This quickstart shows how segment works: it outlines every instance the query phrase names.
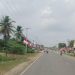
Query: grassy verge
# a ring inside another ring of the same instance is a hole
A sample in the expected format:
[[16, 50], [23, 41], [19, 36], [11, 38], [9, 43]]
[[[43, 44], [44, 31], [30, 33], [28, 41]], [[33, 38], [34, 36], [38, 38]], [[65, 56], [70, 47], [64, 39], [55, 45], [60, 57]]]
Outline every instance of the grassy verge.
[[[36, 53], [29, 53], [24, 55], [20, 55], [8, 54], [7, 58], [4, 53], [0, 53], [0, 73], [4, 74], [2, 73], [4, 73], [8, 71], [13, 68], [19, 64], [23, 62], [27, 62], [27, 61], [31, 60], [31, 58], [36, 56], [38, 54]], [[1, 74], [0, 74], [0, 75], [1, 75]]]
[[75, 53], [66, 53], [67, 55], [75, 57]]

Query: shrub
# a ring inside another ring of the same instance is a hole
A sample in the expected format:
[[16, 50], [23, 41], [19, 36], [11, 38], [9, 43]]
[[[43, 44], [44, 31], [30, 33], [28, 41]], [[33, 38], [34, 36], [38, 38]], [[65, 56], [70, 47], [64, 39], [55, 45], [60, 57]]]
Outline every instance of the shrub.
[[12, 40], [7, 41], [5, 45], [5, 41], [1, 40], [0, 43], [0, 49], [3, 50], [8, 53], [19, 54], [25, 54], [26, 52], [29, 53], [34, 53], [34, 49], [33, 49], [29, 47], [27, 47], [27, 52], [26, 49], [26, 45], [23, 45], [22, 42], [18, 42], [14, 39], [10, 39]]
[[12, 40], [8, 41], [7, 46], [8, 51], [9, 53], [20, 54], [24, 54], [25, 52], [25, 46], [20, 43], [15, 42], [17, 41], [10, 41]]
[[35, 50], [29, 47], [27, 49], [27, 53], [34, 53], [35, 51]]
[[25, 54], [25, 47], [21, 45], [17, 44], [15, 45], [14, 45], [12, 49], [13, 49], [12, 52], [12, 53], [19, 54]]

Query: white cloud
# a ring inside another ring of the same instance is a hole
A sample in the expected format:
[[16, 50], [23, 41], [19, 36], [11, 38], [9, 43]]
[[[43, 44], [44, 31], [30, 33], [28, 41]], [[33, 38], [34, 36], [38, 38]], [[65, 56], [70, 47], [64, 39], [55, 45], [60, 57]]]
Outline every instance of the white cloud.
[[51, 15], [52, 11], [50, 7], [45, 8], [42, 12], [42, 16], [47, 15], [49, 15], [47, 16]]
[[63, 0], [67, 3], [71, 0]]
[[0, 3], [0, 16], [5, 15], [9, 15], [12, 19], [16, 21], [17, 25], [21, 25], [25, 28], [27, 27], [31, 28], [30, 33], [29, 37], [30, 35], [32, 39], [37, 39], [33, 37], [35, 36], [33, 35], [37, 35], [42, 43], [47, 45], [57, 43], [57, 41], [60, 41], [65, 40], [69, 38], [71, 38], [69, 39], [75, 38], [74, 33], [75, 35], [75, 0], [1, 0]]

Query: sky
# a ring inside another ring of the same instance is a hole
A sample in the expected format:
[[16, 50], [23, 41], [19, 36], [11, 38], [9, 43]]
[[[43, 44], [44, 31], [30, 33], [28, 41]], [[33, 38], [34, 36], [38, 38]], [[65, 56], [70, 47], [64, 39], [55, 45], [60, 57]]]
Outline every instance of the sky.
[[[21, 25], [23, 28], [24, 34], [25, 36], [27, 32], [28, 32], [28, 38], [32, 41], [34, 40], [36, 43], [45, 45], [46, 46], [52, 46], [56, 45], [60, 42], [67, 42], [68, 40], [75, 39], [75, 0], [0, 0], [0, 18], [1, 20], [2, 16], [6, 16], [6, 15], [10, 16], [11, 19], [15, 21], [16, 21], [16, 25], [15, 23], [14, 26]], [[26, 28], [29, 28], [29, 30], [27, 31], [26, 32]]]

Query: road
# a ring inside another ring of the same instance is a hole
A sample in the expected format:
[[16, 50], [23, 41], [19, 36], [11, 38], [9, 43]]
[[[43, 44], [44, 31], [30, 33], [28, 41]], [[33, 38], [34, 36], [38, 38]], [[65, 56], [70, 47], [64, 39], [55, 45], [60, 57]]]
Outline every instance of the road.
[[44, 55], [40, 57], [29, 69], [22, 74], [20, 75], [75, 75], [75, 59], [69, 58], [71, 57], [66, 56], [62, 55], [64, 56], [60, 56], [57, 52], [51, 52], [50, 50], [49, 54], [44, 53], [46, 54], [42, 54]]

